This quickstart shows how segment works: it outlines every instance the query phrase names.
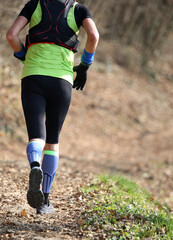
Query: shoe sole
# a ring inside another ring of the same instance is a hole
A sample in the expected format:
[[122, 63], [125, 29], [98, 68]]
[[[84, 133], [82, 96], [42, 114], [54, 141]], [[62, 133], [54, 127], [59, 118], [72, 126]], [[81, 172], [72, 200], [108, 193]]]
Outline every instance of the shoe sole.
[[55, 210], [53, 206], [51, 205], [47, 207], [44, 206], [44, 204], [41, 208], [37, 209], [36, 213], [42, 215], [50, 214], [55, 212]]
[[29, 189], [27, 193], [27, 200], [29, 205], [33, 208], [40, 208], [44, 201], [44, 195], [40, 188], [41, 183], [42, 185], [43, 177], [43, 173], [41, 169], [42, 168], [32, 168], [29, 177]]

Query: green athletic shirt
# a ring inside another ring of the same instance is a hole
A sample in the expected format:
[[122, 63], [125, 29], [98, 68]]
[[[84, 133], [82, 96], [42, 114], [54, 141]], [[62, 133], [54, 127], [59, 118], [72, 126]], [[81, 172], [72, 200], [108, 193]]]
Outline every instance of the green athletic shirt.
[[[53, 44], [41, 43], [37, 43], [39, 44], [34, 44], [29, 47], [26, 54], [25, 59], [24, 66], [22, 72], [22, 78], [32, 75], [42, 75], [60, 78], [64, 79], [73, 84], [73, 73], [74, 53], [70, 50], [64, 47], [57, 45]], [[76, 2], [69, 12], [67, 18], [68, 25], [73, 29], [76, 34], [78, 34], [80, 26], [82, 25], [82, 21], [86, 18], [92, 18], [90, 11], [83, 5], [77, 3]], [[42, 17], [42, 12], [40, 2], [39, 0], [31, 0], [24, 7], [19, 15], [27, 18], [30, 23], [30, 28], [36, 25], [41, 21]]]

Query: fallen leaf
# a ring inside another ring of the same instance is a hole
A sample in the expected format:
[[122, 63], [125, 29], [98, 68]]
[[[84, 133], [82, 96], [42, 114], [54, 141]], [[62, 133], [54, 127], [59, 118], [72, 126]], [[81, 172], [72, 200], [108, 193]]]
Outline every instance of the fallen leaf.
[[25, 209], [24, 208], [21, 212], [21, 216], [26, 217], [27, 217], [27, 213]]
[[154, 201], [154, 196], [150, 196], [150, 200], [153, 201]]
[[165, 228], [161, 228], [161, 233], [164, 234], [165, 234]]
[[78, 225], [81, 226], [83, 226], [85, 224], [85, 220], [83, 219], [82, 219], [78, 221]]
[[99, 240], [105, 240], [105, 239], [102, 235], [101, 237], [100, 235]]

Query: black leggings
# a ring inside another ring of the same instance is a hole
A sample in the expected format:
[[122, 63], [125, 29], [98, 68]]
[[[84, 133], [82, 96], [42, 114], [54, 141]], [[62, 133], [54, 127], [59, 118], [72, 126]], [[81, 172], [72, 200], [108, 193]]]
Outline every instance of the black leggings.
[[39, 138], [44, 140], [50, 144], [55, 144], [59, 142], [59, 135], [69, 107], [71, 99], [72, 85], [65, 80], [58, 78], [46, 76], [38, 75], [32, 75], [22, 79], [22, 104], [26, 122], [29, 140], [35, 138]]

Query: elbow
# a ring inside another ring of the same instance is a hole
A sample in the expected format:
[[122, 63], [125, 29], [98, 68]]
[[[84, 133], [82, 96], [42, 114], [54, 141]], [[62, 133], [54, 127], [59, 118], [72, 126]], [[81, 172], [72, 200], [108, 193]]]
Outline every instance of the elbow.
[[13, 32], [9, 30], [6, 35], [6, 38], [8, 42], [12, 42], [16, 37], [14, 33]]
[[99, 35], [98, 31], [97, 31], [90, 33], [88, 37], [91, 43], [92, 42], [93, 44], [97, 44], [99, 40]]

